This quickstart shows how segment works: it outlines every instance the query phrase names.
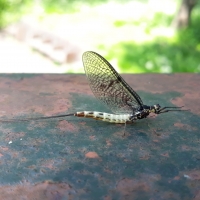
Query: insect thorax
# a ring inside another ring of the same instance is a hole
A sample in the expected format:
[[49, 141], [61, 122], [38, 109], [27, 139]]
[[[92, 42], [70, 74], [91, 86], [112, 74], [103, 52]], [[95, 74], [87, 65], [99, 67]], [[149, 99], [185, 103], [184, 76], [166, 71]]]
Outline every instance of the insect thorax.
[[138, 108], [136, 112], [135, 110], [133, 114], [130, 118], [131, 122], [132, 121], [145, 118], [151, 113], [158, 113], [156, 112], [160, 109], [160, 105], [158, 104], [151, 106], [143, 105], [139, 107]]

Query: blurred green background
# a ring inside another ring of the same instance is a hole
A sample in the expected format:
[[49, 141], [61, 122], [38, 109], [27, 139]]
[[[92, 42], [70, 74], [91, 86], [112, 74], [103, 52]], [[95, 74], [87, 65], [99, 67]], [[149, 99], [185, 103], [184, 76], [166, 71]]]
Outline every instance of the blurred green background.
[[[57, 24], [57, 19], [68, 14], [68, 20], [71, 15], [71, 23], [77, 26], [81, 24], [81, 18], [88, 21], [95, 20], [97, 27], [88, 27], [86, 21], [82, 24], [82, 29], [78, 32], [80, 39], [79, 44], [82, 45], [81, 37], [86, 42], [92, 41], [92, 46], [94, 50], [102, 55], [107, 59], [115, 66], [117, 66], [120, 73], [153, 73], [200, 72], [200, 5], [199, 0], [167, 0], [163, 1], [153, 0], [128, 1], [90, 0], [83, 1], [79, 0], [37, 0], [33, 1], [29, 0], [0, 0], [0, 26], [2, 30], [10, 24], [14, 23], [23, 18], [32, 16], [42, 25], [44, 24], [51, 29]], [[82, 72], [84, 71], [74, 70], [74, 66], [65, 72]], [[86, 40], [84, 36], [87, 31], [90, 33]], [[94, 35], [102, 31], [102, 35]]]

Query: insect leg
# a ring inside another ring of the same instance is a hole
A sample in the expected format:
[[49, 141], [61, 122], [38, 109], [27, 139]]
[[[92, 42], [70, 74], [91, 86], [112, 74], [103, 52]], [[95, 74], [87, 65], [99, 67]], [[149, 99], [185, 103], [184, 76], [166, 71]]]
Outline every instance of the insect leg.
[[126, 123], [125, 121], [124, 132], [123, 136], [125, 137], [125, 131], [126, 127]]

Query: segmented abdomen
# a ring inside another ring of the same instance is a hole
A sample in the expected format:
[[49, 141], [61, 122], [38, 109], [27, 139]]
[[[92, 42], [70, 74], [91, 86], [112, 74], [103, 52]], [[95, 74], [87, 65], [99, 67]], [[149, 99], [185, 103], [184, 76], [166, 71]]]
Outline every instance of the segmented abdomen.
[[129, 114], [125, 114], [117, 115], [113, 114], [105, 113], [94, 111], [84, 111], [80, 112], [77, 112], [73, 115], [79, 117], [93, 118], [97, 120], [100, 120], [112, 123], [124, 123], [129, 122], [130, 124], [131, 120], [130, 119], [131, 115]]

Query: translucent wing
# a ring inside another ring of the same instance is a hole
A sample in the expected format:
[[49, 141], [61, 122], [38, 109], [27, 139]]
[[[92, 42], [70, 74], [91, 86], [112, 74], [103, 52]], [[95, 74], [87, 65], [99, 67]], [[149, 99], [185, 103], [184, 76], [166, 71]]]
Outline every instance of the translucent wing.
[[127, 114], [131, 114], [140, 106], [144, 104], [138, 94], [130, 87], [116, 71], [108, 61], [100, 55], [92, 51], [88, 51], [84, 53], [82, 58], [85, 70], [91, 89], [96, 97], [107, 105], [114, 113], [121, 114], [125, 113]]

